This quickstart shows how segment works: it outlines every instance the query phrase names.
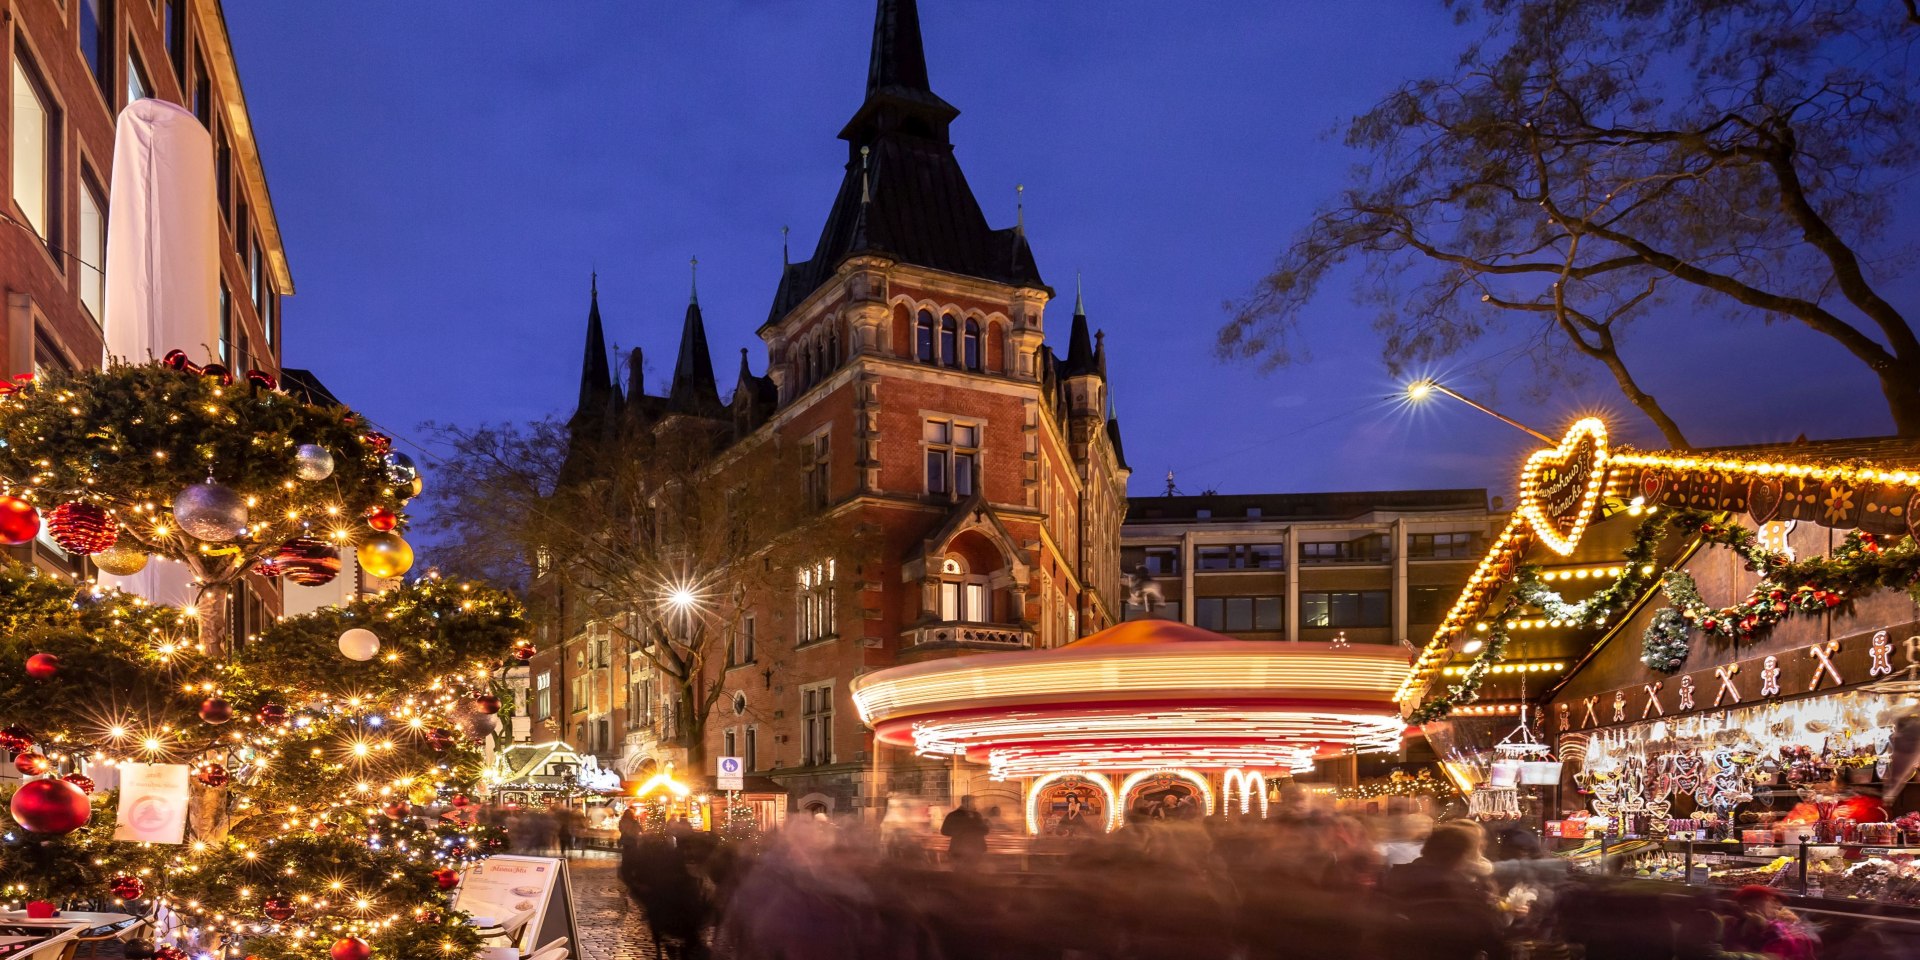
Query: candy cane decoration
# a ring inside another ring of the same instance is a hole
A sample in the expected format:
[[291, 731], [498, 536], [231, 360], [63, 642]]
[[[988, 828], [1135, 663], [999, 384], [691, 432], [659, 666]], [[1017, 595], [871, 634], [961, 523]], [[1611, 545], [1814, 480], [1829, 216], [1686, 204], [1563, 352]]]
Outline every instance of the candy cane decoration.
[[1677, 711], [1686, 711], [1695, 709], [1695, 684], [1691, 676], [1683, 676], [1679, 683], [1679, 699]]
[[1811, 691], [1819, 689], [1823, 676], [1830, 677], [1835, 685], [1843, 685], [1844, 682], [1831, 659], [1832, 654], [1838, 650], [1840, 644], [1838, 640], [1832, 640], [1822, 644], [1815, 644], [1810, 647], [1811, 653], [1818, 662], [1814, 675], [1808, 689]]
[[1582, 726], [1587, 727], [1597, 725], [1598, 721], [1595, 711], [1599, 696], [1595, 695], [1584, 699], [1585, 714]]
[[1657, 681], [1643, 685], [1643, 689], [1647, 696], [1647, 703], [1643, 708], [1642, 719], [1646, 719], [1651, 715], [1664, 715], [1664, 711], [1658, 699], [1659, 693], [1663, 686], [1663, 681]]
[[1770, 655], [1764, 659], [1761, 674], [1762, 681], [1760, 692], [1761, 697], [1774, 696], [1779, 695], [1779, 683], [1780, 669], [1778, 665], [1778, 657]]
[[1870, 677], [1892, 674], [1891, 657], [1892, 646], [1884, 629], [1875, 633], [1872, 639], [1870, 649], [1871, 663], [1869, 671]]
[[1732, 704], [1741, 702], [1741, 696], [1733, 680], [1733, 675], [1738, 673], [1739, 669], [1738, 663], [1715, 668], [1715, 674], [1721, 684], [1712, 705], [1716, 707], [1722, 705], [1723, 699], [1730, 696]]

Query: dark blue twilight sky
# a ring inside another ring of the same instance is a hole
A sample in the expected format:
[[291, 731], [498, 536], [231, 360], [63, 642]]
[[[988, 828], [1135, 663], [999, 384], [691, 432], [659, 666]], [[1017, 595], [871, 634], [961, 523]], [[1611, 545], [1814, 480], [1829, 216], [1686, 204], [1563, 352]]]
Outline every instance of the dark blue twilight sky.
[[[699, 255], [702, 302], [723, 390], [730, 389], [743, 345], [764, 370], [755, 328], [765, 317], [778, 275], [781, 225], [791, 225], [796, 257], [809, 255], [845, 162], [837, 131], [860, 103], [872, 22], [871, 0], [612, 0], [596, 3], [231, 2], [226, 9], [299, 293], [286, 303], [286, 363], [314, 368], [339, 395], [404, 436], [425, 420], [471, 422], [569, 413], [576, 389], [590, 270], [597, 268], [609, 337], [646, 350], [651, 389], [664, 389], [686, 297], [688, 256]], [[1341, 288], [1325, 293], [1312, 329], [1312, 363], [1268, 374], [1212, 356], [1224, 301], [1245, 291], [1313, 207], [1340, 187], [1355, 157], [1328, 134], [1403, 78], [1445, 70], [1468, 36], [1434, 0], [1379, 0], [1375, 3], [921, 0], [933, 88], [963, 111], [952, 131], [963, 167], [995, 226], [1012, 223], [1015, 183], [1026, 184], [1026, 221], [1043, 274], [1070, 301], [1076, 270], [1084, 273], [1090, 319], [1108, 332], [1112, 386], [1138, 494], [1159, 492], [1170, 468], [1186, 493], [1479, 485], [1504, 493], [1531, 440], [1455, 403], [1408, 412], [1380, 399], [1394, 391], [1364, 314]], [[1678, 338], [1646, 324], [1628, 350], [1699, 443], [1871, 434], [1888, 426], [1876, 389], [1831, 342], [1789, 327], [1710, 326]], [[1524, 366], [1492, 344], [1438, 371], [1550, 433], [1583, 410], [1610, 409], [1630, 436], [1658, 440], [1603, 381], [1570, 386], [1537, 403], [1520, 389]], [[1068, 310], [1058, 309], [1052, 339], [1063, 347]]]

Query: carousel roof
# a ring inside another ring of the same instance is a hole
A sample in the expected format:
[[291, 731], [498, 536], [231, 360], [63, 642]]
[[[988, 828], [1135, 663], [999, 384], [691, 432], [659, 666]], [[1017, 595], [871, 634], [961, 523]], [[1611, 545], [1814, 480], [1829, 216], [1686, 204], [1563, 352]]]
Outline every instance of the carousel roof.
[[963, 756], [988, 765], [997, 777], [1035, 776], [1063, 770], [1162, 767], [1304, 769], [1322, 755], [1395, 746], [1403, 729], [1392, 697], [1406, 669], [1406, 654], [1397, 647], [1241, 641], [1168, 620], [1128, 621], [1061, 648], [980, 655], [919, 663], [882, 670], [853, 680], [853, 697], [863, 719], [884, 742], [913, 747], [921, 755]]

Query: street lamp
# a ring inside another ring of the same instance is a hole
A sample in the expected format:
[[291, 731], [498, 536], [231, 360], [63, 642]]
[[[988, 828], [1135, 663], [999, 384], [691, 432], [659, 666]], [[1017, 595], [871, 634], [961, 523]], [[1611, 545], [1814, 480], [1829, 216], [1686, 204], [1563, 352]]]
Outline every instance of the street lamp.
[[1436, 392], [1451, 397], [1530, 435], [1550, 445], [1558, 443], [1555, 439], [1479, 403], [1441, 384], [1432, 378], [1419, 378], [1408, 383], [1405, 390], [1405, 396], [1410, 403], [1418, 404], [1428, 399]]

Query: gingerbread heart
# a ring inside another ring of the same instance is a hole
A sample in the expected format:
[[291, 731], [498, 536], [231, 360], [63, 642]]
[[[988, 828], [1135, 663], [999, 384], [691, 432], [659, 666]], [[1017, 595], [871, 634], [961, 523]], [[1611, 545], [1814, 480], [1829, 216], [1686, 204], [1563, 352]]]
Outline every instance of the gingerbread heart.
[[1756, 477], [1750, 481], [1747, 494], [1749, 514], [1756, 525], [1763, 525], [1770, 522], [1776, 518], [1784, 501], [1784, 485], [1780, 480], [1768, 477]]
[[1537, 451], [1529, 457], [1520, 477], [1520, 512], [1543, 543], [1562, 556], [1571, 553], [1592, 519], [1601, 494], [1607, 465], [1607, 434], [1604, 424], [1596, 418], [1586, 418], [1575, 423], [1554, 449]]

